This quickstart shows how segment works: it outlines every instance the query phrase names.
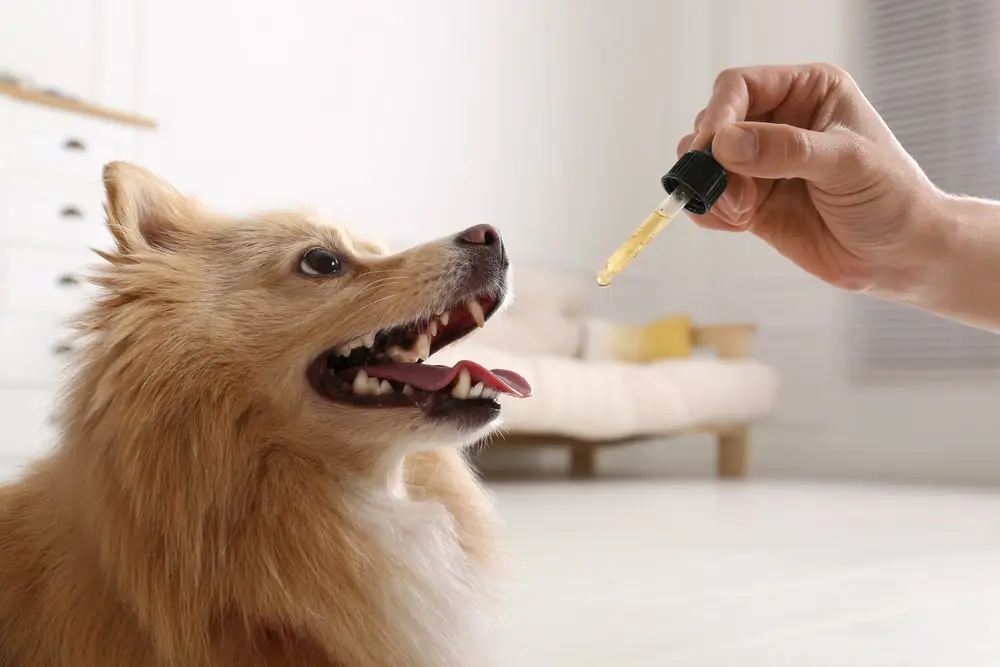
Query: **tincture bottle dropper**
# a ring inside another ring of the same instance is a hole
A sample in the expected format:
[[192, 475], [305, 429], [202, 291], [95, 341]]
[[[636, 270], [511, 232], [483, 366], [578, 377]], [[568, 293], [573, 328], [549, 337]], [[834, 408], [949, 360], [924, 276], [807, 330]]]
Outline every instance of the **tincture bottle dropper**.
[[710, 145], [704, 150], [692, 150], [683, 155], [661, 179], [661, 185], [668, 194], [632, 235], [611, 256], [597, 275], [597, 284], [606, 288], [615, 276], [621, 273], [661, 230], [669, 224], [675, 216], [683, 210], [700, 215], [707, 213], [724, 192], [728, 184], [726, 170], [713, 158]]

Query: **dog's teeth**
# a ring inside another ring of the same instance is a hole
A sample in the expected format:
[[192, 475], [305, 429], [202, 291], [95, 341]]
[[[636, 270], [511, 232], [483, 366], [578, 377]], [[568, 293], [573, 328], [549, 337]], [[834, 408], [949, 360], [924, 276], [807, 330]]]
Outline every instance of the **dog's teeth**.
[[485, 315], [481, 304], [475, 299], [470, 299], [466, 304], [467, 308], [471, 314], [478, 328], [484, 327], [485, 323]]
[[450, 318], [450, 312], [445, 312], [439, 315], [439, 319], [442, 326], [447, 326], [449, 322]]
[[382, 380], [378, 388], [377, 395], [381, 395], [392, 394], [394, 391], [390, 383], [386, 380]]
[[438, 332], [438, 322], [435, 320], [431, 320], [428, 325], [428, 334], [432, 337], [436, 336]]
[[370, 333], [362, 339], [363, 346], [370, 348], [374, 346], [376, 334], [374, 333]]
[[468, 393], [468, 399], [476, 399], [481, 397], [485, 388], [483, 383], [477, 383], [476, 385], [472, 386]]
[[352, 386], [353, 392], [358, 395], [367, 395], [369, 392], [369, 379], [364, 370], [359, 371], [354, 380]]
[[387, 350], [387, 356], [393, 361], [399, 363], [412, 363], [416, 361], [418, 357], [416, 353], [409, 350], [405, 350], [398, 346], [394, 345]]
[[338, 353], [342, 356], [350, 356], [353, 350], [363, 345], [362, 339], [356, 339], [342, 346], [338, 349]]
[[415, 352], [419, 359], [425, 359], [430, 356], [430, 349], [431, 345], [430, 338], [426, 333], [419, 335], [412, 351]]
[[372, 395], [378, 395], [380, 390], [380, 381], [376, 378], [369, 378], [368, 383], [368, 393]]
[[481, 398], [486, 399], [490, 399], [490, 400], [494, 399], [498, 396], [499, 392], [493, 388], [485, 387], [482, 392]]
[[414, 389], [409, 385], [404, 385], [402, 389], [402, 393], [405, 395], [410, 396], [414, 395], [415, 393]]
[[471, 376], [467, 370], [463, 369], [460, 373], [456, 383], [452, 390], [452, 396], [456, 398], [463, 399], [469, 398], [468, 397], [471, 386]]

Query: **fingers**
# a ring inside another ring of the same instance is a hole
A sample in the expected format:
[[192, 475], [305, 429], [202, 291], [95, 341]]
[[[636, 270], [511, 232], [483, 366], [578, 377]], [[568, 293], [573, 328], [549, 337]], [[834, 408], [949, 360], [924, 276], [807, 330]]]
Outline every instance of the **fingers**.
[[694, 133], [697, 133], [703, 121], [707, 111], [707, 108], [700, 111], [696, 116], [694, 122]]
[[692, 133], [681, 138], [676, 149], [676, 153], [678, 158], [691, 149], [693, 141], [696, 135]]
[[746, 223], [742, 224], [735, 224], [730, 222], [716, 214], [715, 209], [710, 213], [703, 216], [690, 215], [691, 219], [699, 226], [703, 228], [717, 231], [740, 232], [745, 230], [747, 226]]
[[794, 97], [798, 106], [819, 105], [837, 82], [849, 80], [849, 76], [837, 67], [813, 64], [789, 66], [764, 66], [730, 69], [724, 71], [717, 77], [710, 102], [697, 122], [696, 129], [699, 138], [695, 143], [706, 142], [715, 134], [728, 125], [772, 112]]
[[820, 183], [830, 182], [841, 176], [846, 160], [858, 157], [863, 150], [854, 134], [844, 131], [818, 132], [781, 124], [747, 122], [728, 126], [715, 135], [713, 142], [713, 155], [728, 171], [749, 177], [769, 179], [800, 178]]
[[[734, 227], [739, 228], [745, 227], [749, 223], [753, 206], [757, 197], [757, 189], [751, 178], [735, 173], [730, 173], [727, 187], [721, 198], [715, 203], [710, 214], [705, 216], [692, 216], [701, 226], [716, 229], [725, 229], [733, 231]], [[677, 156], [679, 157], [693, 148], [696, 134], [692, 133], [682, 138], [677, 147]]]
[[[809, 127], [822, 105], [828, 103], [831, 95], [849, 95], [857, 89], [850, 76], [837, 67], [819, 64], [751, 67], [725, 70], [717, 77], [710, 102], [694, 119], [694, 132], [681, 139], [677, 148], [678, 156], [691, 149], [704, 149], [711, 143], [715, 157], [728, 169], [729, 186], [707, 216], [694, 216], [699, 225], [714, 229], [737, 230], [747, 228], [756, 209], [768, 195], [775, 179], [796, 178], [829, 183], [845, 171], [864, 161], [864, 144], [849, 130], [813, 131]], [[773, 119], [800, 124], [806, 127], [765, 122]]]

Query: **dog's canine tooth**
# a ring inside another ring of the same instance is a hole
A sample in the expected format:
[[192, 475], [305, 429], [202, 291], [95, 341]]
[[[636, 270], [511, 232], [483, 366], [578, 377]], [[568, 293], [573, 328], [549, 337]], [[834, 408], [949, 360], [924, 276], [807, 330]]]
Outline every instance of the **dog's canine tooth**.
[[349, 342], [343, 346], [338, 350], [343, 356], [350, 356], [353, 350], [360, 347], [364, 347], [364, 341], [360, 338], [354, 340]]
[[477, 299], [471, 299], [465, 304], [471, 314], [478, 328], [483, 328], [485, 324], [485, 315], [481, 305]]
[[383, 395], [395, 393], [390, 383], [386, 380], [382, 380], [379, 386], [378, 390], [377, 395]]
[[428, 328], [427, 333], [432, 337], [436, 336], [438, 332], [438, 324], [437, 320], [432, 319], [428, 324]]
[[397, 363], [412, 363], [414, 362], [419, 358], [415, 352], [409, 350], [405, 350], [399, 346], [394, 345], [389, 348], [386, 353], [391, 360]]
[[364, 346], [370, 348], [374, 346], [376, 334], [374, 332], [367, 334], [364, 338], [363, 336], [362, 342]]
[[361, 347], [363, 343], [362, 343], [361, 339], [356, 339], [343, 345], [338, 349], [338, 353], [342, 356], [350, 356], [354, 349]]
[[419, 335], [413, 347], [412, 351], [416, 354], [419, 359], [425, 359], [430, 356], [430, 348], [431, 346], [430, 337], [425, 333]]
[[352, 388], [353, 392], [358, 395], [367, 395], [369, 392], [369, 379], [366, 372], [364, 370], [360, 370], [353, 381]]
[[476, 399], [481, 397], [485, 389], [483, 383], [478, 383], [471, 388], [468, 393], [468, 399]]
[[450, 312], [445, 312], [439, 315], [439, 319], [442, 326], [447, 326], [449, 322], [450, 318]]
[[380, 387], [380, 381], [376, 378], [369, 378], [368, 383], [368, 393], [372, 395], [379, 395]]
[[469, 398], [468, 397], [471, 386], [471, 377], [469, 373], [465, 368], [460, 373], [457, 381], [452, 390], [452, 396], [456, 398], [463, 399]]
[[481, 398], [486, 399], [494, 399], [500, 394], [497, 390], [487, 387], [482, 390]]

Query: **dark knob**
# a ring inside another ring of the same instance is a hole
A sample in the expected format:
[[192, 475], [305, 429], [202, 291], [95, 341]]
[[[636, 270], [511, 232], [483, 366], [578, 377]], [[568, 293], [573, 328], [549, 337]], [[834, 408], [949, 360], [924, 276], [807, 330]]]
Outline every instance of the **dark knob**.
[[76, 286], [80, 285], [80, 280], [76, 277], [71, 274], [63, 274], [57, 278], [57, 282], [60, 286], [69, 287]]

